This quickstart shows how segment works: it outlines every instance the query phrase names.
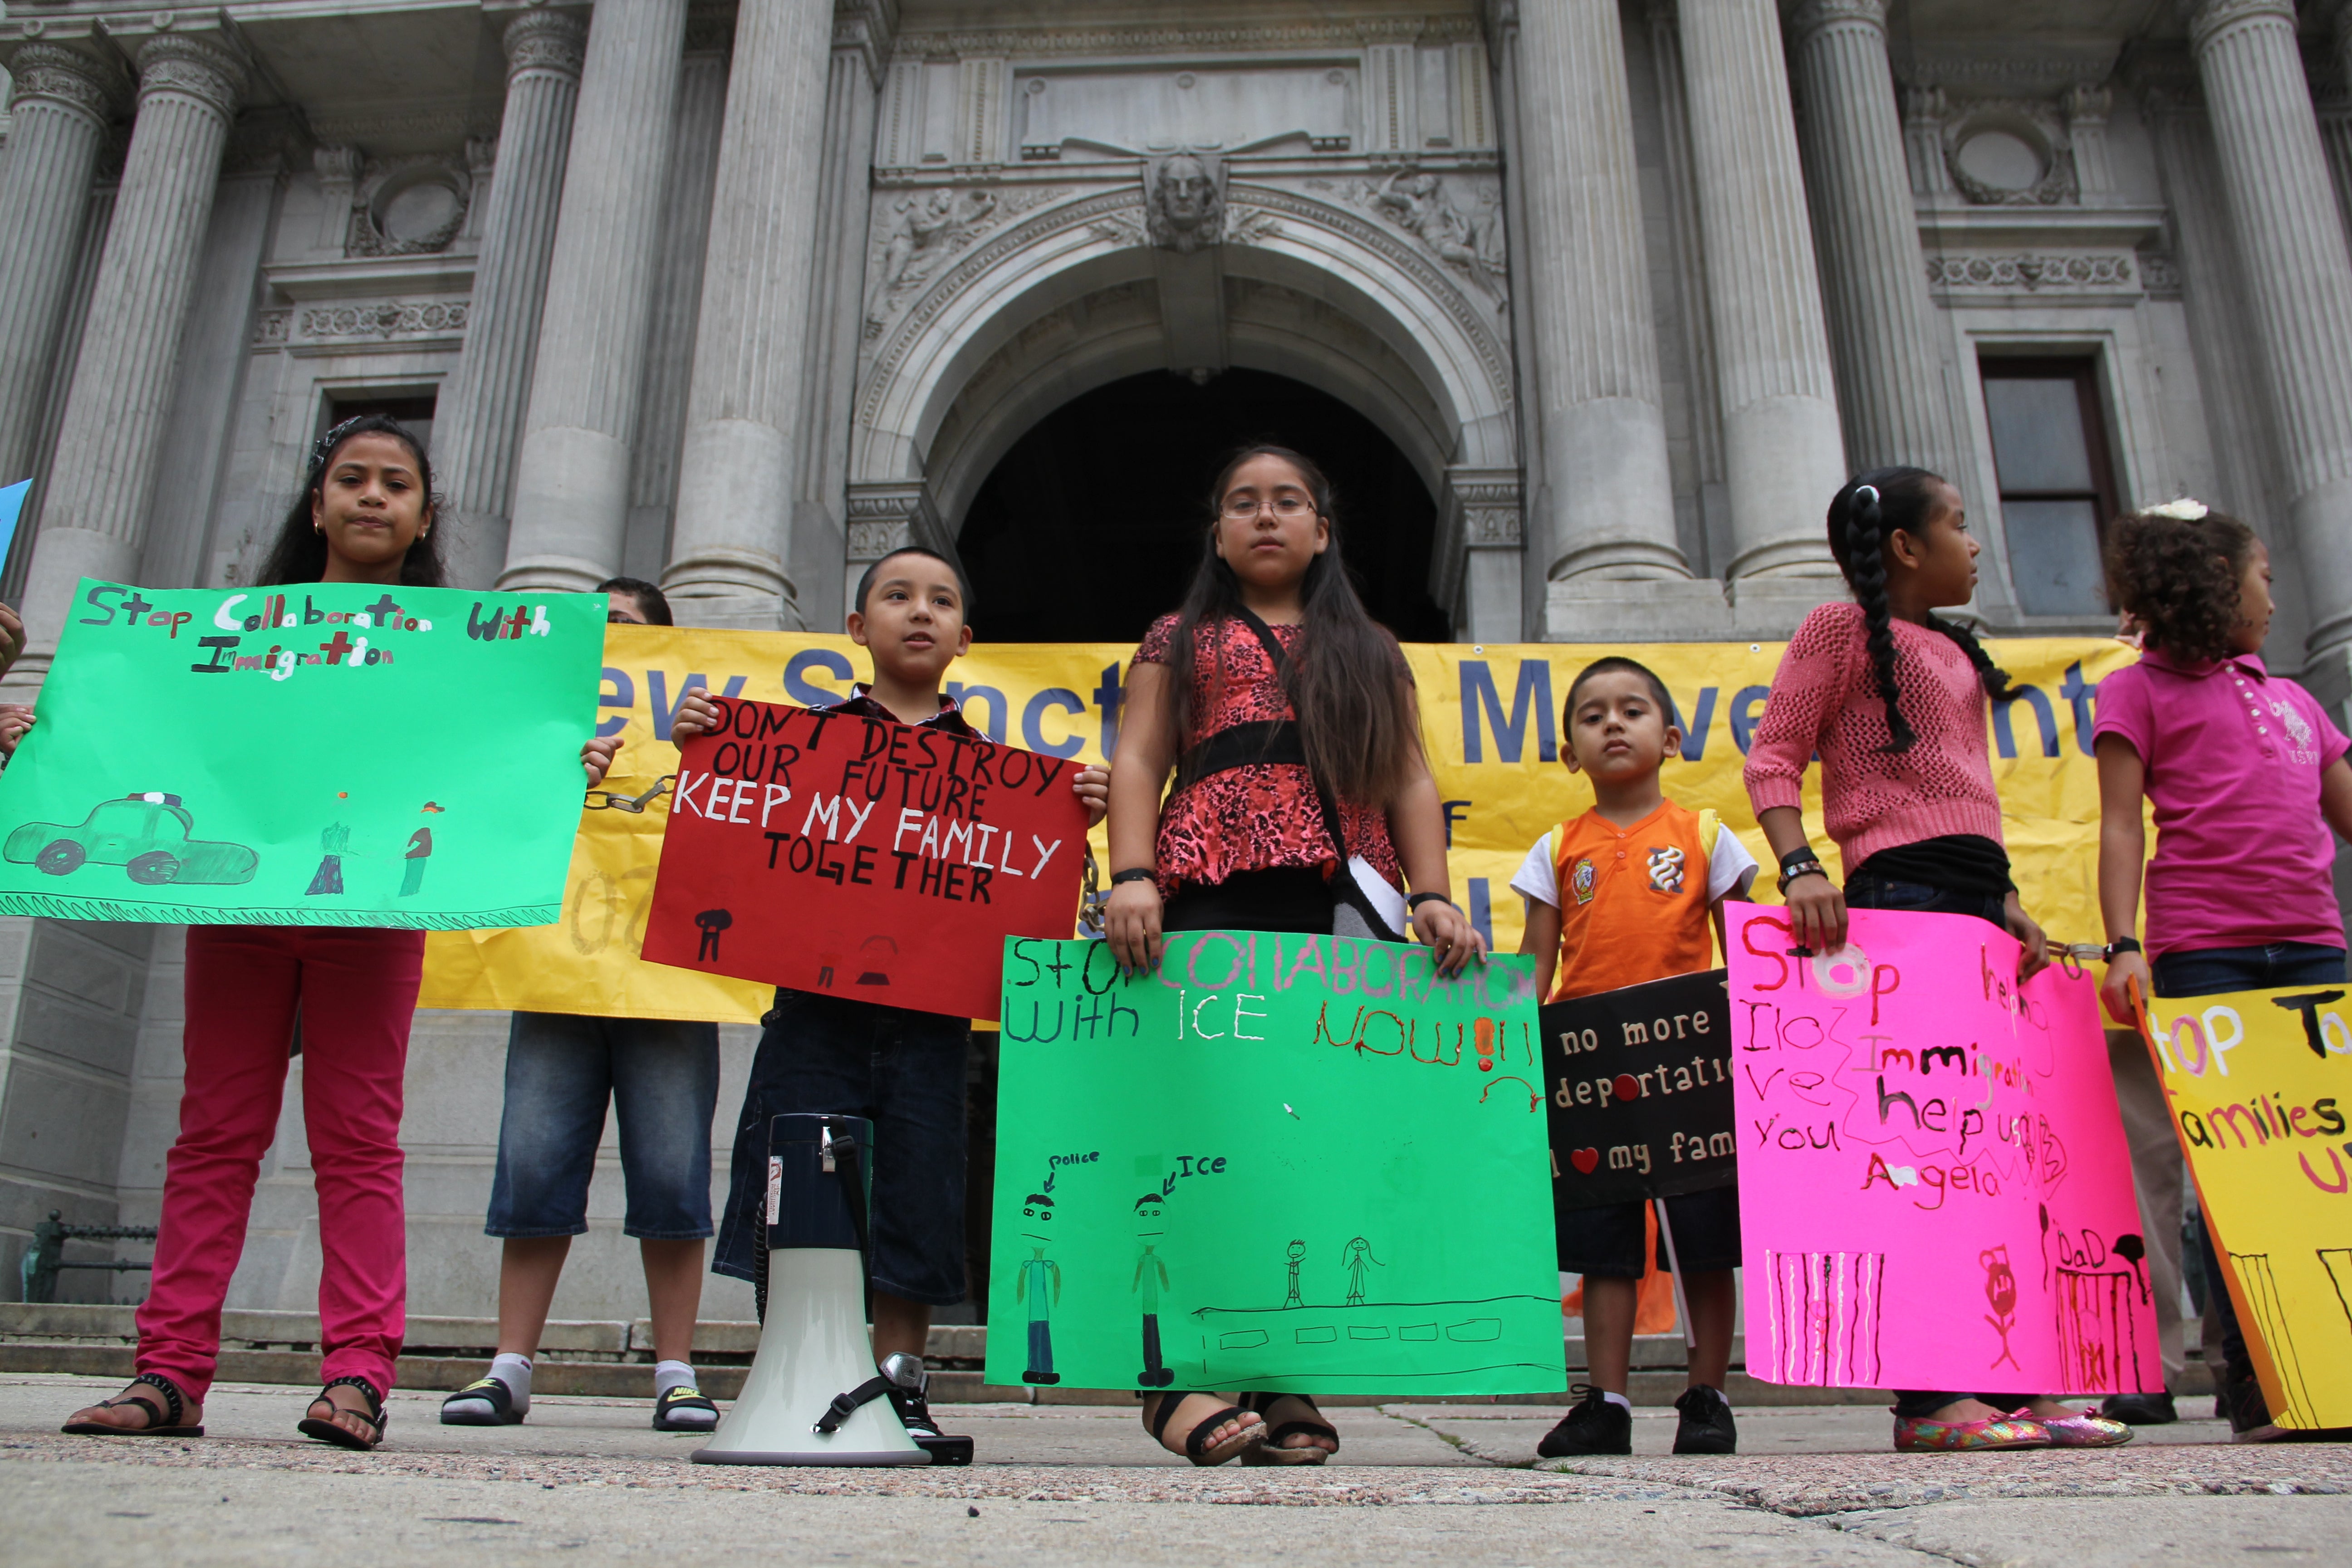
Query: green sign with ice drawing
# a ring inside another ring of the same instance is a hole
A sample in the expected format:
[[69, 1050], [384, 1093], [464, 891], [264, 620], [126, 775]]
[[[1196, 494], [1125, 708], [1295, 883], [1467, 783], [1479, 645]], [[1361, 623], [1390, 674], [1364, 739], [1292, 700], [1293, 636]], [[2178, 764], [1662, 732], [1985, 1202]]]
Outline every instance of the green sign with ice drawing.
[[1499, 957], [1453, 983], [1437, 980], [1426, 948], [1331, 936], [1207, 932], [1173, 935], [1157, 975], [1122, 980], [1104, 943], [1012, 938], [1006, 942], [986, 1380], [1090, 1388], [1265, 1389], [1366, 1394], [1472, 1394], [1559, 1391], [1566, 1380], [1532, 961]]
[[37, 703], [38, 720], [0, 781], [0, 912], [87, 920], [471, 929], [546, 924], [557, 920], [583, 790], [577, 751], [593, 731], [606, 609], [603, 596], [312, 584], [246, 590], [151, 590], [84, 579]]

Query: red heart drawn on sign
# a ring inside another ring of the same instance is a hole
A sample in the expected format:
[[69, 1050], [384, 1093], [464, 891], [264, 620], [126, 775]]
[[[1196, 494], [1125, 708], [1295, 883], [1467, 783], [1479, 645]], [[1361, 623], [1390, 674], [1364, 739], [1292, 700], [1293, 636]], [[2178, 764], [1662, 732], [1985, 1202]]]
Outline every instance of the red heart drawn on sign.
[[1599, 1163], [1599, 1152], [1597, 1149], [1589, 1147], [1571, 1151], [1570, 1157], [1570, 1163], [1580, 1174], [1591, 1174]]

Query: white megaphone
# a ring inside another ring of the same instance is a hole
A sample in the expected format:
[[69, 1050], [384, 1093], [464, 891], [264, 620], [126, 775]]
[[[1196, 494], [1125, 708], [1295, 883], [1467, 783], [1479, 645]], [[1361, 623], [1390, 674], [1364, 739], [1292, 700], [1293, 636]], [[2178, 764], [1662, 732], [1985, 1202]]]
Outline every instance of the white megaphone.
[[695, 1463], [713, 1464], [841, 1466], [918, 1465], [933, 1458], [908, 1435], [887, 1394], [895, 1384], [919, 1391], [925, 1374], [917, 1358], [892, 1356], [893, 1377], [876, 1374], [866, 1322], [872, 1133], [869, 1121], [845, 1115], [802, 1113], [775, 1116], [770, 1121], [764, 1236], [761, 1239], [762, 1336], [742, 1390], [706, 1446], [691, 1454]]

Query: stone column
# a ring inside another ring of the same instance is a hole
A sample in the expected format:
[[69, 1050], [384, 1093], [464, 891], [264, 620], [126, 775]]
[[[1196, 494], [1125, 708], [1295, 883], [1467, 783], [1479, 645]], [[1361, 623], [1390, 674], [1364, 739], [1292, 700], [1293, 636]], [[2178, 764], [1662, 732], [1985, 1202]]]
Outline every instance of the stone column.
[[585, 591], [619, 569], [626, 530], [630, 470], [687, 12], [687, 0], [597, 0], [592, 15], [520, 447], [516, 461], [512, 520], [499, 588]]
[[2301, 547], [2312, 615], [2306, 649], [2341, 665], [2352, 641], [2352, 253], [2347, 253], [2296, 39], [2293, 0], [2200, 0], [2191, 18], [2191, 38], [2219, 157], [2261, 363], [2285, 468], [2290, 515]]
[[1832, 572], [1821, 519], [1845, 477], [1844, 454], [1780, 35], [1771, 0], [1681, 0], [1680, 9], [1693, 146], [1723, 400], [1727, 487], [1736, 552], [1727, 577]]
[[509, 501], [531, 375], [583, 62], [584, 26], [577, 12], [535, 9], [513, 16], [501, 36], [508, 65], [504, 113], [488, 188], [464, 349], [436, 405], [436, 473], [443, 496], [453, 583], [485, 588], [496, 579], [506, 556]]
[[1528, 521], [1549, 579], [1688, 576], [1677, 541], [1619, 10], [1616, 0], [1559, 0], [1519, 7], [1517, 59], [1524, 222], [1531, 267], [1520, 293], [1531, 311], [1540, 402], [1536, 418], [1550, 482]]
[[154, 489], [188, 300], [214, 200], [225, 143], [247, 72], [237, 56], [208, 36], [172, 31], [150, 36], [138, 49], [139, 86], [135, 122], [78, 363], [61, 425], [23, 606], [30, 647], [8, 682], [16, 687], [37, 686], [46, 674], [77, 583], [82, 575], [124, 579], [137, 570]]
[[1798, 126], [1829, 318], [1846, 453], [1855, 469], [1911, 463], [1957, 477], [1957, 449], [1951, 435], [1894, 82], [1886, 51], [1885, 0], [1801, 0], [1790, 17], [1795, 84], [1803, 112]]
[[808, 341], [807, 320], [833, 10], [831, 0], [740, 0], [706, 266], [671, 561], [663, 584], [687, 623], [797, 626], [800, 614], [786, 563], [792, 512], [801, 485], [793, 471], [795, 424]]
[[30, 475], [36, 459], [52, 364], [68, 305], [97, 161], [116, 85], [115, 73], [93, 57], [58, 44], [33, 43], [21, 47], [13, 59], [12, 121], [5, 165], [0, 165], [0, 486]]
[[814, 629], [833, 629], [823, 618], [843, 596], [848, 508], [847, 468], [863, 308], [877, 94], [898, 7], [878, 0], [854, 0], [837, 6], [824, 118], [824, 161], [815, 211], [815, 237], [807, 316], [813, 325], [799, 408], [795, 461], [799, 494], [786, 560], [787, 573]]

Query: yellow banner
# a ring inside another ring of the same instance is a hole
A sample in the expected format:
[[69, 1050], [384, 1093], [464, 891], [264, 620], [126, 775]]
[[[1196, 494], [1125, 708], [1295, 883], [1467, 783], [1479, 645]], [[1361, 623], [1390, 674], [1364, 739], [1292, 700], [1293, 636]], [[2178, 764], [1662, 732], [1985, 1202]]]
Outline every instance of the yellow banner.
[[[1780, 644], [1632, 645], [1409, 645], [1433, 772], [1447, 817], [1454, 897], [1500, 951], [1516, 950], [1523, 912], [1508, 881], [1536, 838], [1592, 804], [1589, 786], [1559, 763], [1560, 704], [1576, 670], [1606, 653], [1637, 658], [1665, 679], [1688, 736], [1664, 773], [1666, 793], [1692, 810], [1713, 807], [1766, 866], [1757, 897], [1772, 900], [1770, 862], [1741, 780], [1741, 766], [1781, 651]], [[583, 812], [562, 921], [552, 928], [431, 934], [422, 1005], [751, 1022], [767, 1006], [768, 989], [644, 963], [638, 956], [668, 804], [664, 795], [635, 812], [606, 806]], [[2016, 875], [2027, 908], [2056, 941], [2100, 941], [2095, 887], [2098, 804], [2089, 725], [2097, 681], [2137, 656], [2109, 639], [2015, 639], [1990, 645], [2021, 694], [1992, 713], [1993, 765]], [[627, 800], [675, 770], [677, 752], [666, 742], [671, 712], [689, 684], [756, 700], [805, 704], [833, 701], [868, 672], [864, 654], [845, 637], [615, 626], [608, 627], [599, 731], [625, 738], [607, 793]], [[1131, 644], [986, 645], [955, 664], [948, 688], [991, 738], [1034, 751], [1100, 763], [1117, 742], [1122, 675]], [[1834, 863], [1834, 847], [1820, 826], [1818, 769], [1805, 792], [1811, 840]]]
[[2303, 1429], [2352, 1426], [2352, 1174], [2346, 1108], [2352, 1105], [2352, 1018], [2340, 985], [2154, 1000], [2150, 1005], [2157, 1066], [2215, 1244], [2227, 1262], [2227, 1282], [2273, 1420], [2282, 1426]]

